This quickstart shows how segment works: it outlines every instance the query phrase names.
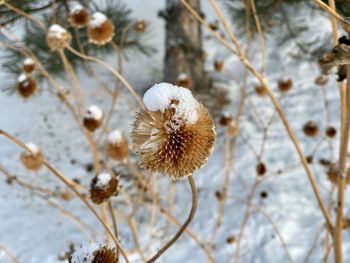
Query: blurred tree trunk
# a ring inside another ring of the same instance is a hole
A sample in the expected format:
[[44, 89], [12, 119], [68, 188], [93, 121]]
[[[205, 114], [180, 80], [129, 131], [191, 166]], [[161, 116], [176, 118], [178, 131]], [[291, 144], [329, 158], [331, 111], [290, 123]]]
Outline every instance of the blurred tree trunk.
[[[166, 23], [166, 45], [165, 64], [164, 75], [165, 81], [172, 83], [176, 83], [176, 80], [181, 73], [187, 74], [192, 81], [194, 90], [199, 92], [204, 91], [210, 88], [211, 82], [207, 74], [204, 69], [205, 56], [202, 47], [202, 33], [200, 24], [179, 0], [167, 0], [165, 12], [161, 12], [161, 16], [165, 17]], [[200, 0], [188, 0], [188, 3], [201, 15]]]

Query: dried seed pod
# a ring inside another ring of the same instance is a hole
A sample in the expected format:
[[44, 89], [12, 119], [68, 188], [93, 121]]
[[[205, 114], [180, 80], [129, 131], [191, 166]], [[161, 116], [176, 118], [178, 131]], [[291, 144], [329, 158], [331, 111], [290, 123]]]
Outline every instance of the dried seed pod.
[[176, 85], [179, 86], [191, 89], [192, 87], [193, 89], [193, 83], [192, 78], [185, 73], [180, 73], [182, 74], [179, 74], [176, 80]]
[[236, 240], [235, 236], [229, 236], [228, 238], [227, 236], [226, 242], [229, 244], [233, 244]]
[[58, 24], [54, 24], [52, 25], [51, 25], [47, 34], [46, 39], [48, 46], [52, 49], [50, 50], [55, 51], [63, 49], [68, 45], [70, 44], [71, 38], [72, 38], [70, 33], [65, 29], [59, 25]]
[[27, 169], [31, 170], [36, 171], [40, 169], [42, 165], [42, 161], [43, 155], [41, 149], [33, 143], [30, 142], [25, 145], [32, 151], [30, 152], [26, 151], [22, 152], [20, 158], [22, 163]]
[[35, 64], [34, 60], [30, 58], [26, 58], [23, 62], [23, 71], [27, 74], [31, 74], [35, 69]]
[[136, 22], [134, 26], [134, 30], [139, 33], [141, 33], [145, 32], [145, 31], [147, 27], [147, 25], [144, 19], [140, 18], [136, 21]]
[[268, 193], [266, 191], [262, 191], [261, 193], [260, 191], [260, 197], [264, 199], [268, 197]]
[[319, 159], [319, 164], [320, 164], [327, 167], [331, 165], [333, 163], [329, 160], [324, 158], [320, 158], [322, 159]]
[[259, 176], [263, 176], [266, 172], [267, 170], [265, 164], [263, 162], [259, 162], [256, 166], [256, 174]]
[[113, 196], [115, 196], [119, 193], [120, 187], [119, 183], [119, 179], [109, 173], [101, 173], [92, 179], [90, 186], [90, 196], [92, 201], [96, 204], [101, 204], [106, 201]]
[[165, 174], [174, 179], [178, 179], [191, 174], [205, 164], [212, 151], [216, 135], [213, 121], [207, 109], [194, 98], [190, 90], [167, 83], [161, 83], [153, 86], [145, 93], [143, 100], [145, 105], [145, 109], [141, 109], [137, 115], [133, 127], [132, 135], [134, 147], [140, 157], [140, 164], [148, 170], [152, 172], [157, 172]]
[[278, 87], [281, 92], [286, 92], [290, 90], [292, 88], [293, 84], [292, 79], [288, 78], [290, 79], [282, 80], [278, 80]]
[[219, 21], [217, 20], [214, 21], [209, 23], [209, 27], [214, 31], [217, 31], [219, 28]]
[[317, 77], [314, 82], [316, 83], [314, 84], [321, 86], [325, 86], [328, 82], [329, 78], [327, 76], [323, 75], [322, 75], [318, 77]]
[[313, 137], [317, 136], [319, 131], [318, 127], [316, 123], [312, 121], [308, 121], [308, 122], [304, 124], [303, 129], [303, 131], [306, 136]]
[[217, 191], [216, 190], [215, 195], [218, 200], [223, 200], [225, 196], [225, 194], [221, 191]]
[[107, 44], [113, 40], [115, 28], [111, 20], [109, 19], [103, 14], [99, 12], [97, 12], [93, 14], [88, 26], [88, 33], [89, 41], [94, 44], [99, 45], [103, 45]]
[[118, 130], [115, 130], [109, 134], [105, 148], [107, 155], [112, 159], [117, 161], [121, 161], [125, 160], [128, 156], [128, 142], [122, 131]]
[[91, 105], [88, 109], [84, 117], [83, 122], [85, 128], [92, 132], [93, 132], [98, 128], [101, 126], [103, 118], [103, 113], [101, 109], [97, 106], [95, 105]]
[[90, 247], [82, 247], [74, 252], [68, 259], [69, 263], [118, 263], [119, 261], [118, 256], [115, 249], [110, 247], [106, 246], [91, 245]]
[[222, 69], [224, 65], [224, 60], [222, 59], [217, 59], [214, 61], [214, 65], [215, 71], [220, 72]]
[[71, 9], [69, 15], [69, 21], [74, 27], [78, 28], [82, 28], [87, 26], [89, 22], [89, 12], [81, 5], [77, 3], [75, 3], [75, 4]]
[[219, 124], [223, 126], [228, 126], [233, 119], [231, 114], [226, 112], [222, 114], [221, 115], [219, 119]]
[[307, 156], [306, 159], [307, 163], [311, 164], [313, 161], [313, 156]]
[[334, 138], [335, 137], [337, 132], [336, 128], [332, 126], [328, 126], [326, 129], [326, 136], [330, 138]]
[[[339, 170], [339, 163], [337, 162], [335, 163], [330, 164], [326, 174], [328, 179], [332, 183], [337, 186], [338, 182]], [[350, 169], [348, 168], [346, 172], [345, 184], [350, 184]]]
[[24, 98], [28, 98], [35, 94], [35, 93], [37, 90], [37, 82], [33, 76], [27, 75], [23, 73], [23, 74], [20, 75], [17, 80], [17, 90], [20, 95]]
[[255, 85], [255, 92], [260, 96], [264, 96], [266, 93], [266, 89], [265, 87], [261, 85], [257, 85], [256, 87]]

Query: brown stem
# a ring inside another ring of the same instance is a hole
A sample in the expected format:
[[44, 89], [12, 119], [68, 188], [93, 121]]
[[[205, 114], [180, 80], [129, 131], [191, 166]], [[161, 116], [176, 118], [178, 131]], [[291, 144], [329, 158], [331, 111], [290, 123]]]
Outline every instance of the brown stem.
[[198, 206], [198, 194], [194, 179], [193, 179], [192, 175], [188, 175], [188, 181], [190, 185], [192, 193], [192, 207], [190, 213], [188, 217], [179, 230], [174, 236], [171, 240], [170, 240], [160, 249], [158, 251], [152, 258], [147, 261], [147, 263], [151, 263], [156, 261], [165, 251], [171, 247], [183, 233], [194, 217], [196, 211]]

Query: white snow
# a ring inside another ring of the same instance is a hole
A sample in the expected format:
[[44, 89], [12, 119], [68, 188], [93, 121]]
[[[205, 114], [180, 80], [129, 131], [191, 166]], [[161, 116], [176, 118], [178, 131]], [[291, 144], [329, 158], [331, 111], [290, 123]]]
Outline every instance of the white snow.
[[31, 142], [27, 142], [29, 143], [26, 143], [26, 147], [30, 149], [32, 153], [37, 154], [40, 152], [40, 148], [35, 144]]
[[100, 173], [97, 177], [97, 184], [96, 182], [95, 187], [99, 188], [103, 188], [107, 186], [111, 180], [112, 179], [112, 175], [109, 173]]
[[28, 78], [26, 74], [24, 73], [23, 73], [17, 78], [17, 82], [20, 83], [22, 83], [26, 81], [27, 81]]
[[187, 80], [188, 76], [186, 73], [180, 73], [177, 78], [177, 80], [183, 81]]
[[99, 107], [95, 105], [90, 105], [85, 115], [86, 118], [96, 119], [97, 120], [101, 120], [103, 116], [103, 112]]
[[67, 33], [66, 29], [65, 29], [61, 26], [57, 24], [54, 24], [50, 26], [49, 31], [50, 36], [51, 36], [55, 37], [59, 39], [62, 38], [62, 35]]
[[90, 21], [90, 27], [94, 28], [102, 26], [100, 25], [105, 22], [108, 18], [103, 13], [99, 12], [95, 12], [92, 16], [91, 20]]
[[73, 4], [72, 2], [71, 9], [71, 13], [74, 14], [79, 12], [85, 8], [79, 3], [75, 2]]
[[117, 144], [121, 142], [121, 141], [124, 137], [123, 132], [120, 130], [115, 130], [111, 132], [110, 132], [108, 136], [108, 139], [107, 139], [109, 143], [113, 144]]
[[76, 250], [72, 256], [71, 261], [73, 263], [92, 263], [92, 261], [94, 258], [94, 252], [99, 249], [100, 245], [94, 244], [91, 244], [83, 246]]
[[[198, 116], [197, 111], [198, 103], [192, 94], [190, 90], [168, 83], [163, 82], [163, 83], [156, 84], [146, 91], [144, 95], [143, 100], [146, 108], [151, 111], [159, 111], [163, 112], [170, 107], [175, 109], [175, 115], [174, 113], [175, 120], [180, 121], [182, 120], [190, 124], [194, 124], [197, 120]], [[173, 100], [178, 100], [178, 105], [171, 102]]]
[[25, 65], [34, 65], [35, 64], [33, 60], [34, 59], [28, 58], [26, 58], [23, 63]]

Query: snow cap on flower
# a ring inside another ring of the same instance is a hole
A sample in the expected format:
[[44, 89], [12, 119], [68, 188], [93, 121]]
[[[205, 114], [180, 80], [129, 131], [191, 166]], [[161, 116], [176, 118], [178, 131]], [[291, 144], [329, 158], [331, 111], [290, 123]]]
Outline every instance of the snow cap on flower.
[[85, 127], [86, 128], [90, 131], [92, 132], [94, 131], [101, 126], [102, 121], [103, 117], [103, 112], [99, 107], [95, 105], [90, 105], [84, 116], [83, 122]]
[[141, 165], [152, 172], [159, 172], [167, 175], [174, 179], [178, 179], [189, 175], [206, 163], [207, 159], [211, 153], [215, 139], [215, 133], [213, 121], [207, 109], [194, 98], [190, 90], [167, 83], [161, 83], [153, 86], [146, 92], [143, 98], [145, 109], [141, 109], [137, 115], [133, 127], [132, 136], [135, 149], [139, 153]]
[[69, 259], [69, 263], [117, 263], [118, 261], [118, 257], [115, 249], [107, 246], [105, 246], [94, 244], [92, 244], [88, 246], [83, 246], [75, 251]]
[[92, 16], [88, 26], [88, 31], [89, 41], [94, 44], [99, 45], [104, 45], [112, 41], [112, 40], [114, 36], [114, 26], [111, 20], [106, 17], [103, 13], [99, 12], [95, 12]]
[[62, 49], [67, 45], [69, 44], [71, 40], [71, 36], [69, 32], [58, 24], [54, 24], [50, 26], [50, 27], [46, 37], [49, 47], [54, 51]]
[[38, 146], [31, 142], [30, 142], [26, 144], [26, 147], [31, 151], [24, 151], [22, 152], [20, 157], [21, 161], [26, 168], [30, 170], [35, 170], [33, 171], [39, 170], [42, 165], [42, 159], [43, 155], [41, 150]]
[[113, 175], [109, 173], [101, 173], [92, 179], [90, 187], [90, 193], [91, 199], [94, 203], [99, 204], [100, 204], [106, 201], [111, 197], [117, 195], [120, 189], [119, 183], [119, 179], [117, 178]]
[[78, 3], [74, 3], [71, 8], [70, 10], [69, 17], [69, 22], [74, 26], [78, 28], [82, 28], [88, 25], [89, 21], [89, 14], [87, 10], [80, 4]]
[[35, 69], [35, 62], [30, 58], [26, 58], [23, 62], [23, 71], [27, 74], [28, 74], [32, 73]]
[[188, 74], [184, 73], [180, 73], [177, 78], [176, 81], [176, 85], [178, 86], [185, 87], [190, 89], [193, 88], [193, 83], [192, 79]]
[[128, 155], [128, 142], [124, 134], [121, 130], [115, 130], [108, 134], [107, 142], [105, 147], [107, 155], [112, 159], [118, 161], [122, 161], [126, 159]]
[[24, 98], [28, 98], [30, 97], [36, 92], [37, 88], [37, 82], [34, 77], [31, 76], [24, 73], [23, 73], [18, 77], [17, 82], [17, 90], [20, 95]]

